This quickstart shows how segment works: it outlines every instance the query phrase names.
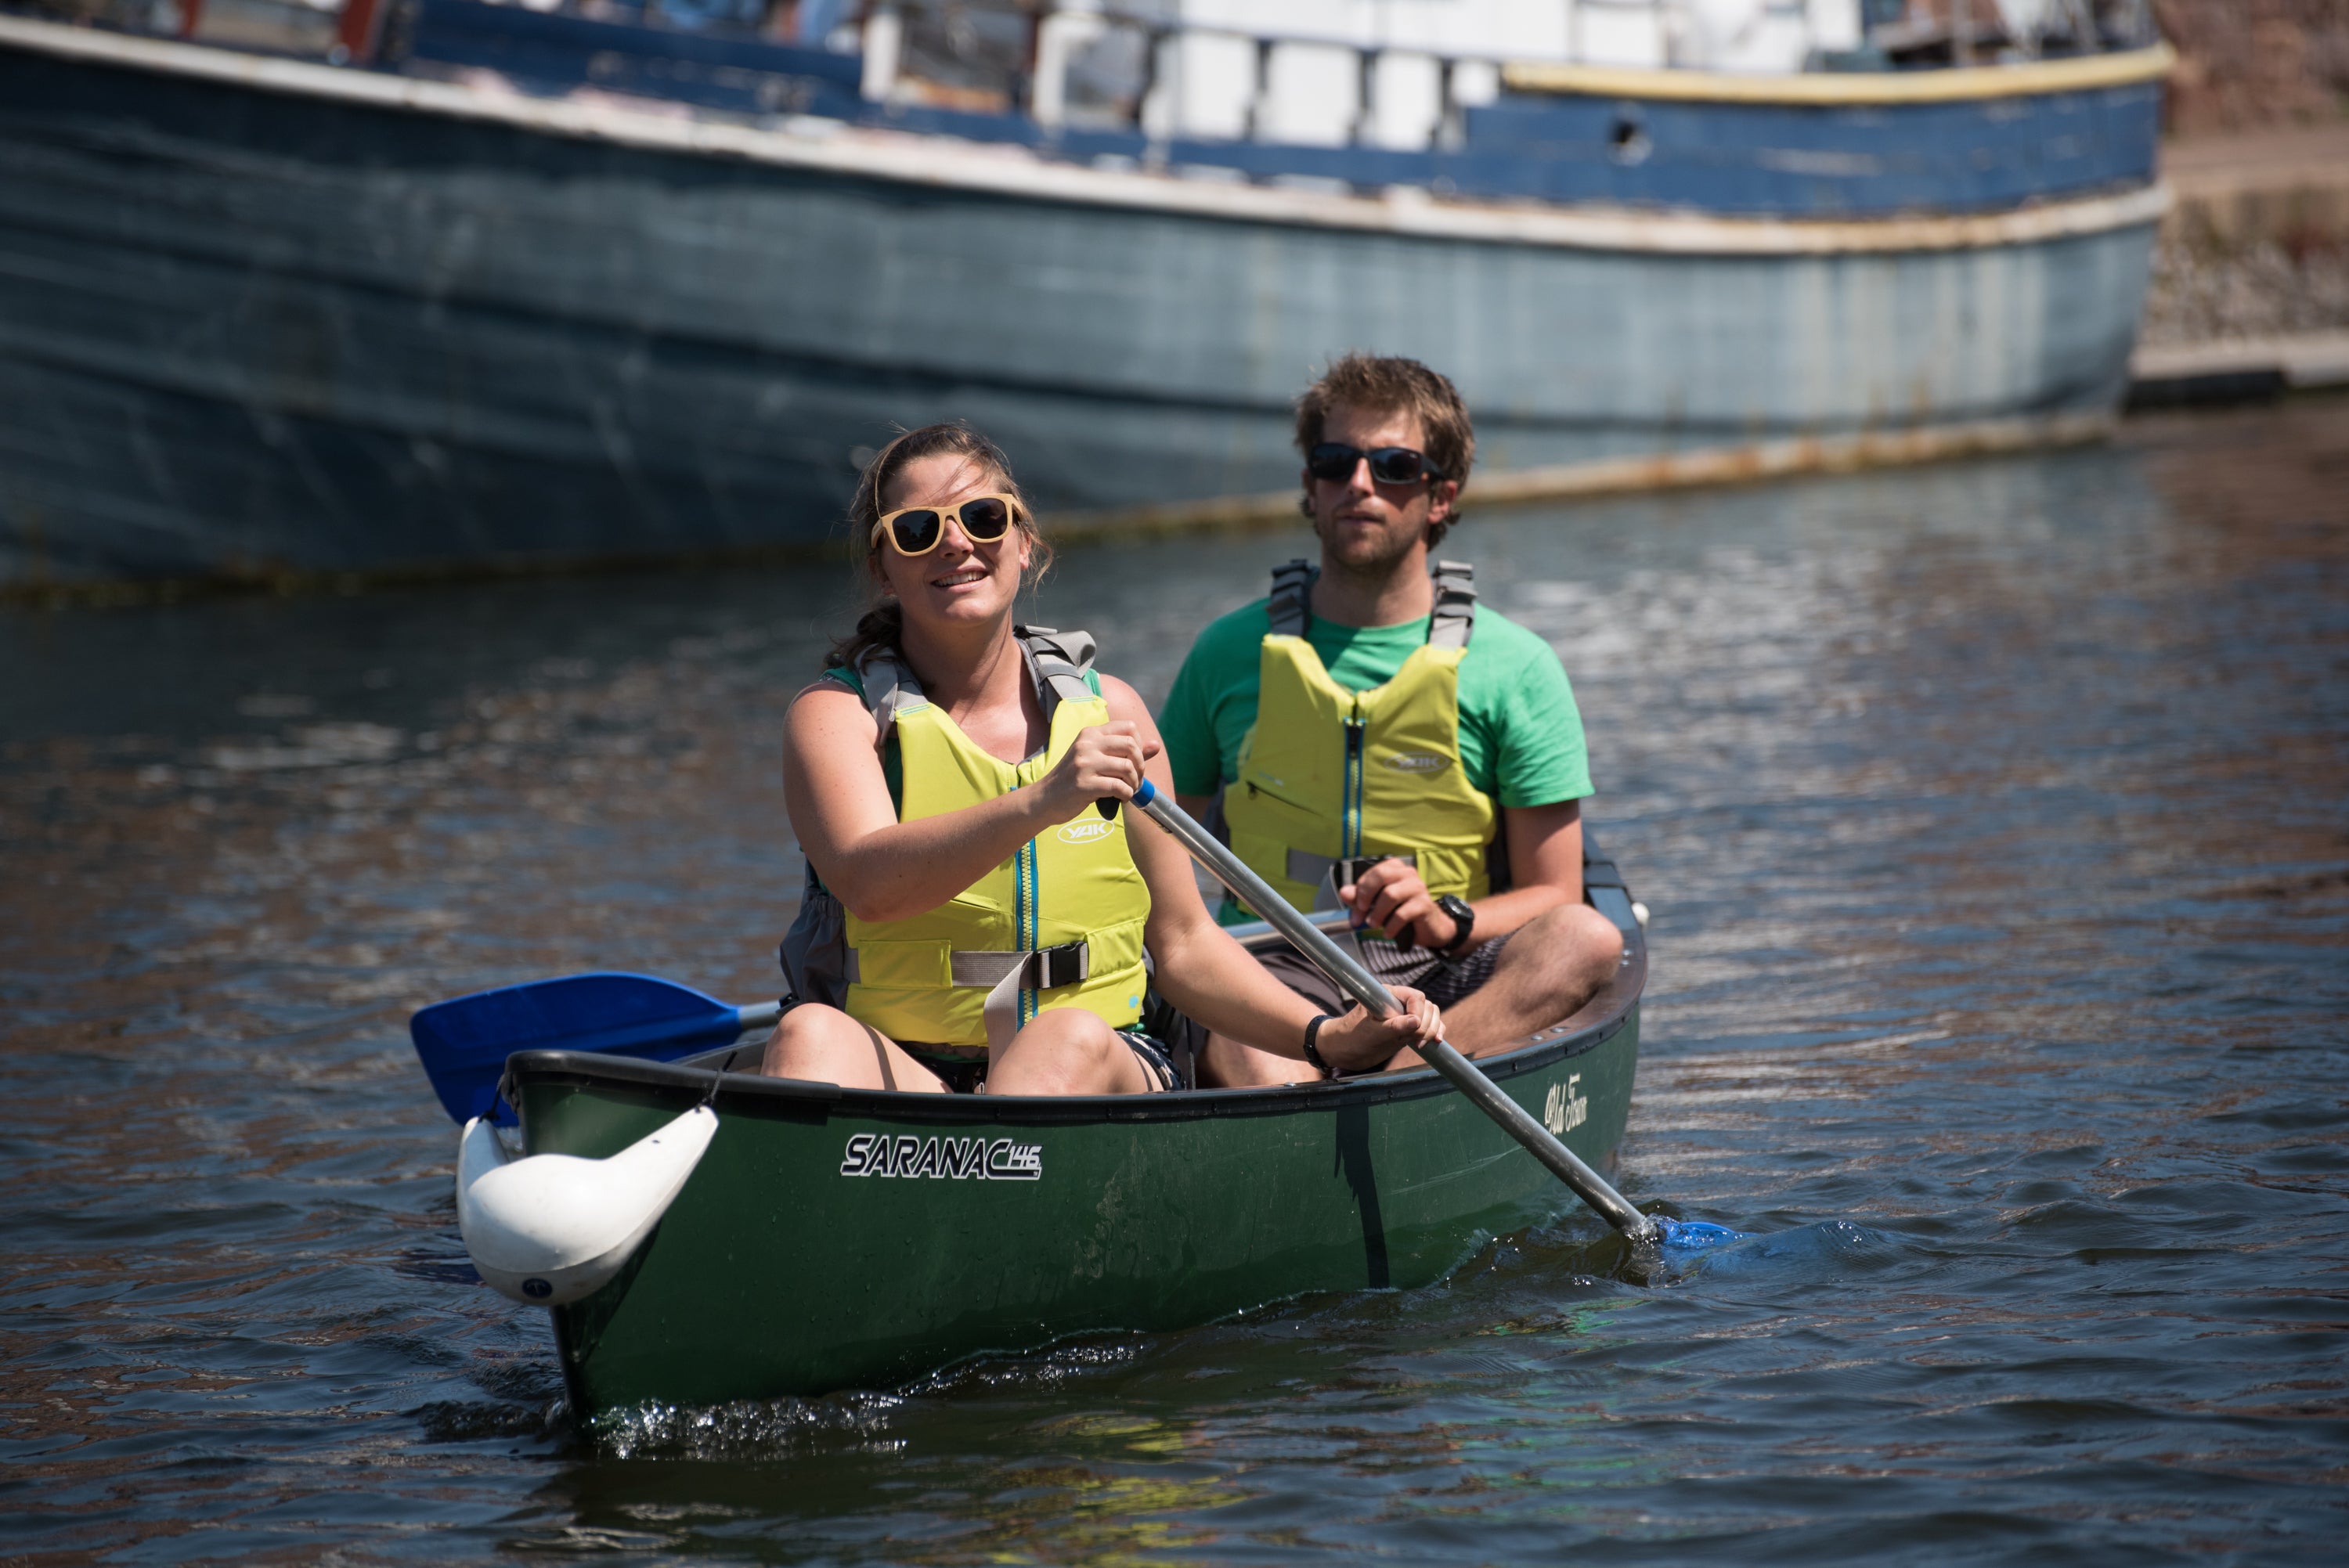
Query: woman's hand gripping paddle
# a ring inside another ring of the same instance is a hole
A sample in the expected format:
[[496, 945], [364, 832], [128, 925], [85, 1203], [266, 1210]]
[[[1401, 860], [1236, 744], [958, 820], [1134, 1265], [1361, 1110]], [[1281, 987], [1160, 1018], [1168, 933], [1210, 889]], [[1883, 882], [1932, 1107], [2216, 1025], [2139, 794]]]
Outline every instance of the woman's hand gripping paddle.
[[681, 985], [647, 975], [618, 972], [599, 972], [505, 986], [435, 1004], [412, 1016], [409, 1029], [420, 1061], [445, 1109], [460, 1124], [491, 1114], [506, 1059], [515, 1051], [557, 1049], [618, 1055], [663, 1061], [733, 1044], [748, 1032], [773, 1026], [781, 1009], [777, 1002], [734, 1007]]
[[[1656, 1220], [1640, 1212], [1607, 1181], [1448, 1043], [1440, 1040], [1417, 1047], [1423, 1060], [1530, 1152], [1594, 1211], [1634, 1243], [1690, 1243], [1707, 1245], [1733, 1235], [1721, 1227]], [[1340, 988], [1375, 1014], [1383, 1017], [1399, 1010], [1395, 998], [1370, 972], [1340, 948], [1194, 820], [1145, 779], [1131, 798], [1133, 804], [1166, 830], [1246, 905], [1268, 921]]]

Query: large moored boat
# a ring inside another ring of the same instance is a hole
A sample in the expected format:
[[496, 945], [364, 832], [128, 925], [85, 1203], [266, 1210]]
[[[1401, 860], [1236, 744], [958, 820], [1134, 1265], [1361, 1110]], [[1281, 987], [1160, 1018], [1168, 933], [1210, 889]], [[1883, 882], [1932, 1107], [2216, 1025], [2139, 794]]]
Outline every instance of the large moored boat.
[[917, 5], [781, 5], [764, 15], [585, 4], [549, 11], [469, 0], [358, 0], [264, 34], [255, 0], [85, 0], [95, 14], [0, 12], [0, 585], [187, 576], [427, 573], [761, 551], [825, 539], [867, 453], [895, 426], [963, 416], [1002, 440], [1043, 507], [1099, 531], [1287, 507], [1288, 399], [1323, 360], [1350, 347], [1417, 356], [1453, 373], [1478, 417], [1482, 500], [1912, 458], [2095, 435], [2121, 398], [2163, 193], [2154, 178], [2160, 81], [2170, 58], [2131, 7], [2069, 0], [1435, 0], [1069, 5], [1016, 15], [999, 61]]

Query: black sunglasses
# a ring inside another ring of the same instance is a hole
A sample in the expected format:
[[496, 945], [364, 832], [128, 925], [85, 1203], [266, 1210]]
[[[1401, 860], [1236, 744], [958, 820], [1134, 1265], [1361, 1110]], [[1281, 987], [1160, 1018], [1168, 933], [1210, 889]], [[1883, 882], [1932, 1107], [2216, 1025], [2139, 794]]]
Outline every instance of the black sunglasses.
[[1358, 463], [1367, 458], [1373, 480], [1382, 484], [1400, 485], [1444, 480], [1444, 473], [1418, 450], [1403, 447], [1383, 447], [1367, 450], [1340, 443], [1319, 443], [1310, 449], [1306, 457], [1306, 469], [1317, 480], [1340, 482], [1351, 477]]

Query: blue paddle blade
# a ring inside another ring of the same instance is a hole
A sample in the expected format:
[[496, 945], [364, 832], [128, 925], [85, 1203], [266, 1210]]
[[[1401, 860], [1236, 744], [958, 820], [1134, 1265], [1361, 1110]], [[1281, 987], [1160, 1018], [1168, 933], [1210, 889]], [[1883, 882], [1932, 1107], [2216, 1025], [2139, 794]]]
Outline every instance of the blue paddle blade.
[[1701, 1250], [1728, 1243], [1744, 1238], [1744, 1233], [1724, 1226], [1706, 1222], [1677, 1220], [1657, 1215], [1665, 1246], [1683, 1250]]
[[741, 1011], [686, 986], [651, 976], [618, 972], [599, 972], [502, 987], [435, 1004], [413, 1015], [409, 1027], [419, 1057], [445, 1109], [460, 1123], [490, 1112], [507, 1057], [530, 1049], [562, 1049], [619, 1055], [662, 1061], [735, 1043], [742, 1031]]

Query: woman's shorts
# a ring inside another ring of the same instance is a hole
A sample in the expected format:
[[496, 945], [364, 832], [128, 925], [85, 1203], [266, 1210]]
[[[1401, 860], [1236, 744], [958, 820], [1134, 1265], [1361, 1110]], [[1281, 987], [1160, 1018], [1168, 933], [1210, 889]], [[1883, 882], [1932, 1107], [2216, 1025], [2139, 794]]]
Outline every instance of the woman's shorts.
[[[901, 1048], [938, 1078], [949, 1092], [959, 1094], [983, 1093], [989, 1059], [984, 1052], [968, 1054], [901, 1042]], [[1167, 1047], [1151, 1035], [1137, 1029], [1122, 1029], [1114, 1031], [1133, 1053], [1152, 1085], [1152, 1092], [1163, 1092], [1184, 1087], [1183, 1077]]]

